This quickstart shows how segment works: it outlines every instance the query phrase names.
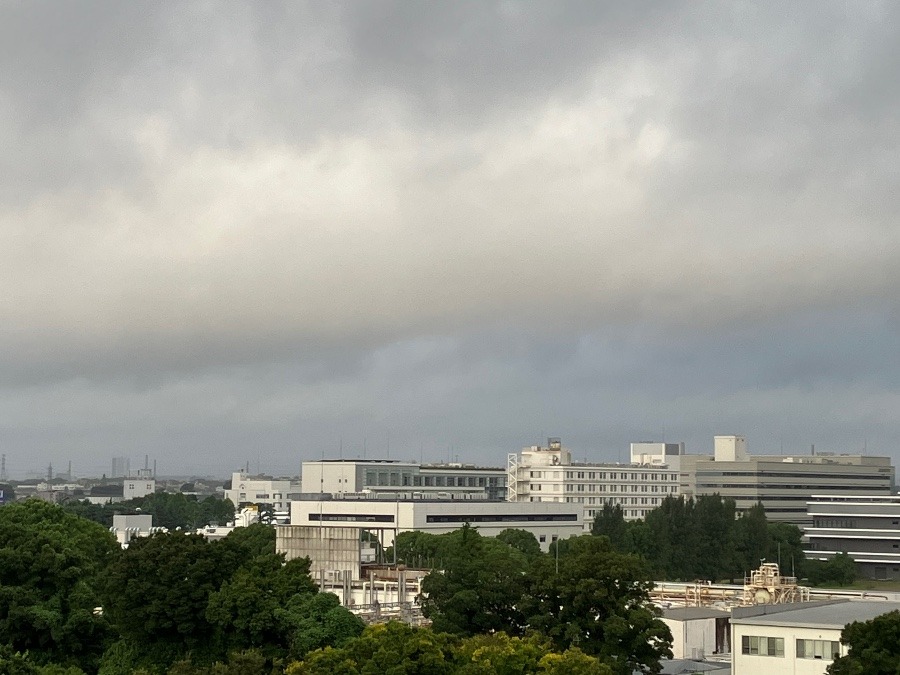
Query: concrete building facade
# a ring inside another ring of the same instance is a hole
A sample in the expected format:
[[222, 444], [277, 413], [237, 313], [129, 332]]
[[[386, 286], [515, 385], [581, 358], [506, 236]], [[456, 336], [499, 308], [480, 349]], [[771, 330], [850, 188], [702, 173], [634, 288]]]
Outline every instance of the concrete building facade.
[[417, 493], [422, 496], [459, 498], [470, 497], [504, 500], [506, 492], [506, 471], [502, 468], [481, 467], [461, 463], [439, 464], [423, 464], [391, 460], [330, 459], [303, 462], [301, 473], [301, 492], [305, 494], [316, 494], [323, 493], [336, 495], [368, 492], [377, 493]]
[[900, 602], [839, 600], [733, 608], [731, 617], [732, 675], [823, 675], [835, 656], [846, 655], [847, 646], [839, 644], [841, 632], [846, 624], [856, 621], [867, 621], [886, 613], [900, 609]]
[[861, 575], [874, 579], [900, 579], [900, 496], [835, 496], [815, 495], [807, 504], [807, 511], [812, 524], [804, 528], [806, 543], [804, 554], [809, 558], [825, 560], [841, 552], [849, 554], [855, 561]]
[[746, 440], [739, 436], [719, 436], [715, 438], [715, 455], [684, 455], [680, 458], [681, 480], [681, 494], [687, 497], [717, 494], [734, 499], [739, 513], [761, 502], [769, 520], [792, 523], [802, 527], [813, 524], [806, 505], [814, 494], [887, 496], [892, 493], [894, 482], [894, 469], [889, 458], [876, 456], [819, 454], [783, 456], [779, 455], [754, 456], [747, 453]]
[[287, 478], [274, 478], [270, 476], [251, 475], [244, 471], [232, 472], [231, 487], [223, 492], [226, 499], [230, 499], [237, 509], [243, 504], [264, 504], [272, 506], [275, 511], [286, 512], [289, 508], [289, 504], [292, 496], [299, 496], [300, 490], [300, 483]]
[[371, 497], [365, 498], [307, 498], [291, 502], [291, 526], [310, 526], [364, 528], [376, 534], [385, 547], [392, 545], [395, 535], [402, 532], [419, 531], [435, 534], [442, 534], [454, 531], [468, 524], [485, 536], [494, 536], [507, 529], [522, 529], [533, 533], [545, 552], [553, 541], [582, 533], [581, 509], [572, 504], [558, 503], [511, 503], [493, 500], [468, 500], [386, 499]]
[[632, 464], [594, 463], [573, 463], [570, 449], [563, 447], [559, 439], [550, 438], [546, 447], [538, 446], [525, 447], [519, 454], [510, 454], [508, 458], [508, 501], [516, 502], [576, 504], [581, 510], [583, 528], [589, 530], [596, 514], [607, 503], [621, 506], [627, 521], [642, 518], [651, 510], [659, 506], [665, 497], [679, 495], [680, 472], [669, 463], [680, 458], [674, 452], [684, 448], [679, 444], [664, 444], [642, 443], [632, 445]]

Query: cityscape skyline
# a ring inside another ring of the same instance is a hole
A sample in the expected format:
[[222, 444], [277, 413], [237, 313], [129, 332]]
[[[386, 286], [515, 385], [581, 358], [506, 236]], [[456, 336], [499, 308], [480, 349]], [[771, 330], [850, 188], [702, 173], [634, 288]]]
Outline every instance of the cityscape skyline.
[[111, 472], [111, 457], [156, 458], [161, 474], [226, 475], [246, 463], [272, 474], [293, 474], [303, 460], [342, 454], [502, 464], [505, 454], [555, 435], [591, 461], [627, 461], [628, 443], [641, 440], [683, 441], [691, 454], [709, 451], [714, 434], [744, 434], [753, 453], [866, 452], [900, 460], [900, 198], [897, 187], [900, 5], [823, 1], [813, 11], [780, 3], [434, 3], [143, 4], [98, 2], [7, 4], [0, 8], [0, 442], [10, 477], [72, 465], [74, 474]]

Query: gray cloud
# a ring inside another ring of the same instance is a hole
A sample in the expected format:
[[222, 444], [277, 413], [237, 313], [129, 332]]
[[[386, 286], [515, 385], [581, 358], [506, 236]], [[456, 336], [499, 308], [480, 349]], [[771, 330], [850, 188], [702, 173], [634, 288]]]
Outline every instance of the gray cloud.
[[[897, 430], [881, 412], [896, 401], [897, 370], [869, 358], [897, 346], [898, 233], [896, 86], [900, 59], [893, 6], [820, 3], [814, 11], [772, 4], [616, 3], [455, 3], [421, 6], [375, 2], [346, 4], [19, 5], [0, 8], [0, 324], [0, 444], [19, 455], [93, 458], [134, 451], [185, 462], [184, 454], [232, 463], [264, 451], [283, 471], [337, 437], [394, 436], [395, 451], [476, 456], [486, 448], [509, 449], [549, 429], [598, 452], [618, 452], [630, 435], [669, 429], [688, 439], [707, 438], [725, 424], [839, 445], [866, 433], [883, 446]], [[828, 321], [828, 334], [816, 332], [809, 317]], [[859, 317], [868, 317], [869, 334], [859, 335]]]

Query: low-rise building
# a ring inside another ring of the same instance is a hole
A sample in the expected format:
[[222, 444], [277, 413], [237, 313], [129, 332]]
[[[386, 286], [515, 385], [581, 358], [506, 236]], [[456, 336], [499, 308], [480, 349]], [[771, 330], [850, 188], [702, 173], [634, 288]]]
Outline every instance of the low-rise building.
[[663, 609], [661, 620], [670, 628], [673, 637], [672, 650], [674, 659], [684, 659], [701, 660], [714, 655], [730, 654], [730, 639], [729, 612], [711, 607], [700, 607], [686, 606]]
[[838, 553], [847, 553], [853, 558], [861, 575], [874, 579], [900, 579], [900, 496], [854, 496], [814, 495], [807, 504], [807, 512], [812, 524], [804, 528], [806, 543], [804, 552], [807, 558], [826, 560]]
[[425, 497], [476, 498], [503, 500], [506, 495], [506, 470], [498, 467], [480, 467], [475, 465], [459, 463], [437, 464], [422, 464], [397, 460], [323, 459], [323, 460], [303, 462], [301, 473], [301, 492], [305, 494], [316, 494], [323, 493], [336, 495], [369, 492], [376, 493], [415, 492]]
[[900, 603], [883, 601], [836, 600], [733, 608], [731, 620], [732, 668], [733, 675], [824, 675], [827, 667], [835, 658], [846, 654], [847, 647], [840, 644], [840, 635], [846, 624], [856, 621], [864, 622], [886, 613], [900, 609]]
[[384, 547], [391, 546], [397, 533], [411, 531], [420, 531], [435, 534], [448, 533], [469, 524], [485, 536], [494, 536], [507, 529], [522, 529], [533, 533], [545, 552], [552, 542], [582, 533], [580, 506], [563, 503], [513, 503], [490, 500], [463, 500], [411, 498], [402, 498], [398, 495], [393, 499], [370, 495], [365, 498], [331, 498], [327, 495], [311, 496], [304, 495], [305, 499], [291, 502], [291, 526], [362, 527], [376, 534]]
[[236, 508], [249, 504], [263, 504], [272, 506], [276, 512], [287, 512], [292, 497], [298, 497], [300, 492], [300, 482], [287, 478], [273, 478], [272, 476], [252, 475], [244, 471], [235, 471], [232, 475], [229, 488], [224, 491], [225, 498], [230, 499]]
[[581, 509], [583, 529], [589, 530], [595, 516], [606, 503], [621, 506], [626, 520], [642, 519], [651, 510], [660, 505], [665, 497], [678, 495], [680, 474], [677, 467], [659, 459], [664, 458], [670, 461], [678, 457], [668, 454], [684, 448], [679, 444], [632, 444], [632, 462], [628, 464], [600, 463], [574, 463], [570, 450], [562, 445], [559, 438], [550, 438], [546, 447], [536, 446], [525, 447], [519, 454], [512, 453], [508, 457], [508, 500], [514, 502], [575, 504]]

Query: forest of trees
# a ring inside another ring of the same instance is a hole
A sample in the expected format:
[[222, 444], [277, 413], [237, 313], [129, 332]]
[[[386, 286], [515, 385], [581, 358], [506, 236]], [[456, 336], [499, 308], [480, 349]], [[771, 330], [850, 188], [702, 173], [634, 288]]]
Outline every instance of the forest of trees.
[[648, 562], [654, 579], [678, 581], [708, 580], [713, 581], [739, 581], [752, 569], [757, 569], [762, 560], [779, 563], [782, 574], [804, 578], [812, 585], [848, 585], [856, 579], [855, 563], [844, 553], [828, 561], [806, 560], [801, 543], [802, 533], [798, 527], [786, 523], [768, 522], [762, 505], [758, 504], [737, 516], [734, 501], [713, 495], [689, 499], [669, 496], [643, 520], [626, 522], [620, 506], [605, 505], [593, 521], [592, 534], [607, 536], [617, 551], [636, 554]]
[[[0, 675], [126, 675], [225, 675], [413, 673], [498, 675], [502, 673], [591, 673], [629, 675], [635, 670], [658, 674], [661, 660], [671, 655], [671, 634], [648, 599], [653, 579], [737, 579], [765, 558], [810, 575], [852, 575], [853, 562], [846, 555], [826, 564], [803, 560], [798, 528], [767, 522], [760, 506], [736, 518], [732, 501], [702, 497], [696, 500], [668, 499], [644, 521], [626, 523], [619, 508], [607, 506], [595, 521], [593, 534], [558, 541], [544, 554], [531, 532], [510, 529], [491, 539], [468, 526], [443, 536], [410, 531], [399, 535], [387, 558], [433, 570], [423, 581], [422, 611], [431, 622], [429, 629], [393, 624], [367, 627], [331, 594], [319, 593], [310, 576], [308, 559], [288, 561], [275, 552], [275, 529], [260, 524], [236, 530], [223, 540], [211, 542], [182, 530], [136, 539], [123, 551], [105, 526], [106, 512], [29, 500], [0, 507]], [[215, 505], [174, 495], [155, 495], [143, 502], [162, 518], [192, 518]], [[867, 649], [889, 650], [863, 626], [848, 633], [848, 639]], [[834, 673], [855, 673], [852, 657]]]
[[[31, 675], [128, 674], [163, 675], [378, 673], [497, 673], [571, 673], [630, 674], [634, 667], [658, 673], [659, 659], [669, 655], [671, 636], [649, 604], [649, 571], [637, 557], [615, 551], [605, 537], [583, 536], [553, 557], [541, 552], [532, 534], [513, 530], [496, 539], [484, 538], [473, 527], [418, 542], [424, 551], [437, 550], [443, 566], [425, 579], [425, 612], [433, 621], [431, 629], [396, 624], [367, 627], [331, 594], [318, 592], [310, 576], [308, 559], [288, 561], [275, 553], [274, 528], [260, 525], [237, 529], [223, 540], [210, 542], [200, 536], [179, 531], [133, 540], [126, 550], [119, 547], [106, 527], [65, 508], [34, 499], [0, 507], [0, 673]], [[398, 553], [407, 550], [405, 535], [398, 542]]]
[[223, 524], [234, 519], [235, 507], [230, 500], [212, 496], [203, 499], [178, 493], [157, 492], [147, 496], [105, 505], [93, 504], [86, 500], [71, 500], [64, 503], [63, 507], [70, 512], [108, 527], [112, 526], [114, 515], [140, 513], [153, 515], [153, 526], [174, 530], [178, 529], [193, 530], [211, 524]]

